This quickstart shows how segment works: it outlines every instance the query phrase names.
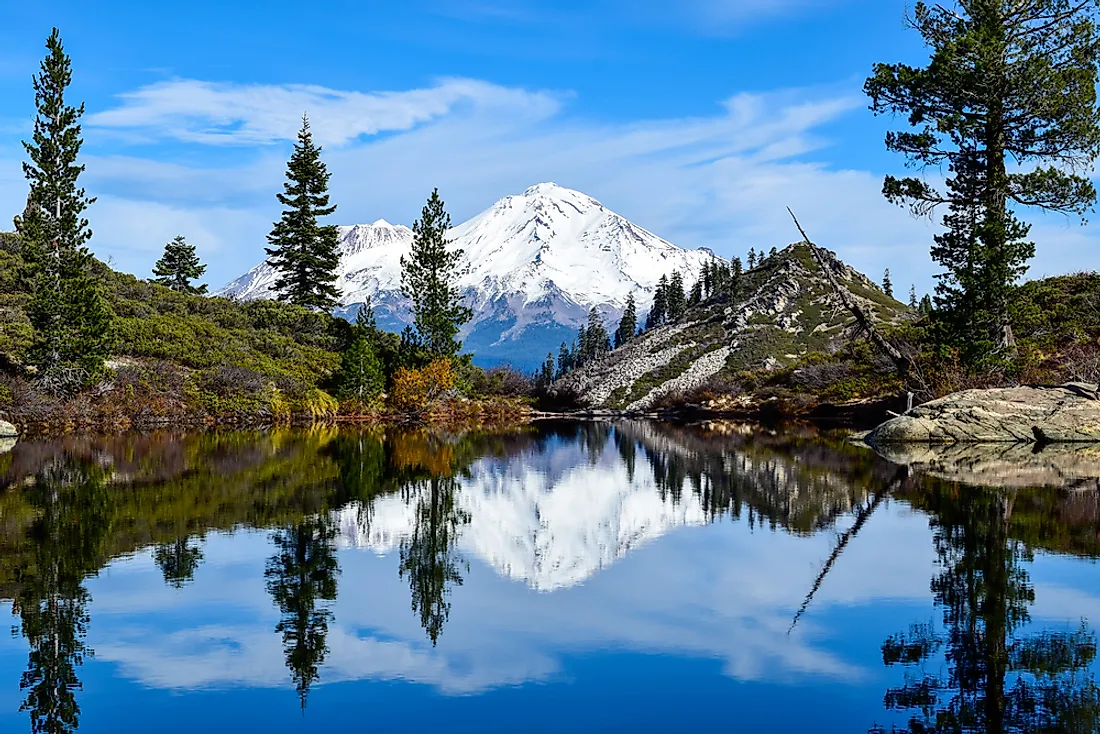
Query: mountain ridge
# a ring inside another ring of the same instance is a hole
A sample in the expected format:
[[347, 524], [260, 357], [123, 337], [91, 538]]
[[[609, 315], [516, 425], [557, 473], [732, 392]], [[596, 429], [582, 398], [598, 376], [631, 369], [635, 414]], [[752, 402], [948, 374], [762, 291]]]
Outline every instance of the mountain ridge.
[[[506, 196], [481, 213], [449, 230], [453, 246], [465, 250], [464, 271], [458, 283], [475, 316], [460, 335], [481, 362], [511, 361], [532, 367], [564, 341], [571, 341], [577, 328], [585, 322], [593, 305], [607, 322], [619, 317], [631, 293], [643, 313], [652, 301], [658, 279], [677, 269], [692, 279], [707, 261], [718, 258], [708, 249], [683, 249], [611, 211], [591, 196], [547, 181], [530, 187], [521, 194]], [[413, 230], [380, 219], [373, 223], [338, 227], [341, 259], [337, 283], [341, 299], [336, 314], [352, 319], [368, 296], [382, 328], [399, 330], [411, 321], [408, 301], [400, 291], [400, 257], [411, 250]], [[216, 295], [242, 300], [272, 297], [276, 272], [265, 260], [218, 291]]]

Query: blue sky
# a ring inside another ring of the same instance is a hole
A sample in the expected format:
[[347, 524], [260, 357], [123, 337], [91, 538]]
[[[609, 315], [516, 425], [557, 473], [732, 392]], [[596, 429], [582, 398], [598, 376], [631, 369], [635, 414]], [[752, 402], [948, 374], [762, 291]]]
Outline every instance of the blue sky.
[[[209, 263], [208, 281], [220, 286], [263, 258], [264, 236], [279, 213], [274, 197], [301, 113], [308, 110], [329, 162], [339, 224], [386, 220], [410, 224], [433, 186], [439, 187], [456, 222], [476, 214], [501, 197], [547, 179], [584, 191], [641, 225], [684, 247], [709, 246], [724, 257], [797, 240], [784, 208], [792, 205], [813, 237], [876, 279], [890, 266], [897, 290], [931, 288], [934, 268], [926, 253], [934, 228], [885, 203], [879, 193], [883, 174], [902, 172], [902, 161], [884, 151], [881, 140], [890, 120], [873, 118], [860, 89], [874, 61], [921, 60], [919, 40], [904, 27], [902, 0], [557, 0], [428, 0], [297, 3], [198, 0], [172, 4], [123, 1], [61, 2], [7, 4], [0, 33], [0, 217], [20, 211], [26, 190], [18, 163], [34, 115], [31, 82], [52, 24], [59, 26], [74, 63], [73, 98], [86, 101], [86, 187], [100, 199], [89, 214], [95, 233], [92, 249], [119, 268], [145, 276], [166, 241], [182, 233]], [[1100, 266], [1100, 250], [1090, 230], [1056, 216], [1037, 220], [1032, 276]]]

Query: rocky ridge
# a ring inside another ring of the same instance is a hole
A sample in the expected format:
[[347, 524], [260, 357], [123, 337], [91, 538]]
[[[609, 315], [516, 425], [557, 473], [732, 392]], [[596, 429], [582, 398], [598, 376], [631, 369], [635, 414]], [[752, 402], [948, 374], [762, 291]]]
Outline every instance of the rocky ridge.
[[[589, 406], [645, 411], [668, 393], [691, 390], [722, 372], [733, 374], [746, 370], [773, 369], [788, 365], [813, 352], [834, 352], [856, 335], [856, 321], [833, 290], [806, 243], [793, 244], [743, 274], [739, 288], [717, 294], [689, 310], [675, 323], [648, 330], [603, 358], [558, 380], [552, 388], [559, 395], [573, 394]], [[884, 294], [872, 281], [824, 249], [820, 251], [838, 283], [848, 291], [849, 298], [863, 308], [876, 324], [893, 324], [909, 317], [909, 308]]]

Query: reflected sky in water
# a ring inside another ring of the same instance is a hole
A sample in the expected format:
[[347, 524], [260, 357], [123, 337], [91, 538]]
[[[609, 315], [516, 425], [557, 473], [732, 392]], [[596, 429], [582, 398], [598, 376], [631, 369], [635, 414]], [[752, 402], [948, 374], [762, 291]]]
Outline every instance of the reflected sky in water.
[[325, 430], [90, 438], [22, 443], [0, 460], [0, 608], [9, 613], [14, 634], [0, 639], [0, 731], [231, 731], [250, 726], [272, 731], [404, 731], [654, 731], [689, 728], [699, 731], [988, 731], [1095, 730], [1100, 719], [1093, 629], [1100, 616], [1100, 514], [1095, 490], [1080, 485], [1030, 487], [963, 484], [937, 464], [937, 473], [886, 460], [837, 436], [802, 428], [777, 432], [723, 423], [690, 427], [626, 423], [549, 423], [514, 431], [474, 432]]

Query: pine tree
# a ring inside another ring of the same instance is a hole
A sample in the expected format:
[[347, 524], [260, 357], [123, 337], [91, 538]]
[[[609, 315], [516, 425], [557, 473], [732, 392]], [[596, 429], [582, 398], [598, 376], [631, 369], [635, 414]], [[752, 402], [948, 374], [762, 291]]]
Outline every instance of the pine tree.
[[885, 295], [890, 298], [893, 298], [893, 288], [889, 268], [884, 269], [882, 284], [882, 288]]
[[667, 317], [669, 321], [673, 321], [681, 317], [685, 310], [685, 294], [683, 276], [679, 271], [675, 271], [672, 276], [669, 282], [667, 297]]
[[698, 280], [693, 285], [688, 298], [689, 305], [695, 306], [702, 302], [703, 294], [703, 284], [702, 280]]
[[609, 336], [601, 320], [598, 309], [594, 305], [589, 312], [587, 326], [581, 326], [579, 339], [583, 363], [587, 363], [601, 357], [610, 351], [611, 345]]
[[923, 315], [928, 316], [934, 312], [932, 300], [928, 294], [925, 294], [920, 301], [918, 308], [919, 313]]
[[563, 341], [560, 346], [558, 354], [556, 378], [560, 379], [572, 370], [572, 355], [569, 346]]
[[946, 6], [917, 3], [910, 23], [932, 50], [930, 63], [923, 68], [902, 64], [878, 64], [864, 86], [876, 113], [903, 114], [914, 129], [887, 133], [886, 148], [904, 155], [913, 166], [948, 170], [945, 190], [935, 190], [924, 178], [886, 178], [882, 192], [890, 202], [909, 205], [915, 214], [924, 216], [946, 204], [945, 233], [935, 236], [931, 255], [947, 271], [938, 276], [937, 299], [957, 342], [976, 360], [995, 351], [997, 344], [1010, 344], [1006, 330], [1010, 292], [1035, 250], [1027, 239], [1030, 227], [1016, 217], [1015, 208], [1031, 206], [1062, 213], [1083, 215], [1095, 203], [1096, 191], [1086, 169], [1100, 153], [1100, 110], [1096, 109], [1100, 40], [1095, 3], [1078, 0], [959, 0]]
[[20, 223], [23, 256], [27, 267], [25, 276], [34, 289], [27, 309], [35, 334], [30, 357], [47, 389], [58, 392], [74, 389], [101, 371], [109, 352], [111, 315], [101, 298], [98, 280], [92, 274], [92, 257], [86, 246], [92, 235], [83, 213], [93, 201], [77, 183], [86, 166], [76, 163], [83, 142], [79, 120], [85, 108], [67, 105], [64, 96], [71, 81], [71, 59], [64, 51], [58, 30], [54, 28], [46, 43], [48, 52], [33, 80], [37, 110], [31, 142], [22, 142], [30, 160], [22, 165], [30, 187], [27, 207]]
[[627, 341], [633, 337], [637, 327], [637, 317], [636, 304], [633, 292], [628, 294], [626, 305], [618, 327], [615, 333], [615, 349], [623, 346]]
[[917, 293], [915, 287], [915, 285], [911, 285], [909, 296], [908, 304], [910, 308], [916, 310], [919, 303], [917, 297]]
[[664, 323], [667, 314], [668, 294], [668, 290], [669, 286], [667, 276], [662, 275], [659, 280], [654, 293], [654, 300], [646, 319], [646, 329], [654, 328]]
[[187, 244], [183, 235], [177, 235], [172, 242], [166, 244], [163, 255], [157, 262], [153, 270], [157, 282], [179, 292], [193, 294], [206, 294], [208, 285], [192, 286], [190, 281], [200, 279], [206, 271], [206, 266], [201, 264], [194, 246]]
[[544, 388], [552, 383], [554, 379], [555, 361], [552, 353], [548, 353], [546, 358], [541, 367], [539, 372], [536, 377], [536, 386]]
[[774, 258], [777, 256], [778, 252], [776, 247], [772, 247], [769, 253], [769, 258]]
[[322, 148], [314, 143], [308, 119], [303, 115], [302, 125], [288, 165], [283, 193], [277, 194], [278, 201], [285, 207], [281, 217], [267, 237], [271, 247], [266, 249], [270, 263], [280, 274], [273, 286], [282, 300], [320, 311], [330, 311], [338, 303], [339, 293], [335, 285], [339, 263], [338, 234], [335, 225], [320, 225], [318, 220], [333, 213], [337, 207], [329, 202], [328, 185], [330, 175], [320, 156]]
[[750, 270], [756, 267], [757, 263], [757, 256], [754, 248], [750, 248], [748, 254], [747, 263]]
[[448, 250], [449, 243], [446, 237], [451, 221], [444, 207], [444, 203], [435, 188], [423, 209], [421, 217], [413, 225], [414, 237], [410, 257], [401, 257], [403, 291], [412, 301], [416, 329], [429, 353], [437, 357], [452, 357], [460, 351], [461, 343], [456, 338], [460, 328], [472, 318], [472, 312], [464, 303], [457, 281], [464, 271], [461, 266], [465, 253], [460, 249]]
[[385, 388], [385, 376], [382, 364], [376, 352], [373, 336], [367, 329], [361, 327], [356, 329], [356, 334], [351, 344], [341, 355], [340, 385], [339, 390], [340, 397], [347, 400], [354, 400], [364, 403], [370, 403], [379, 397]]

